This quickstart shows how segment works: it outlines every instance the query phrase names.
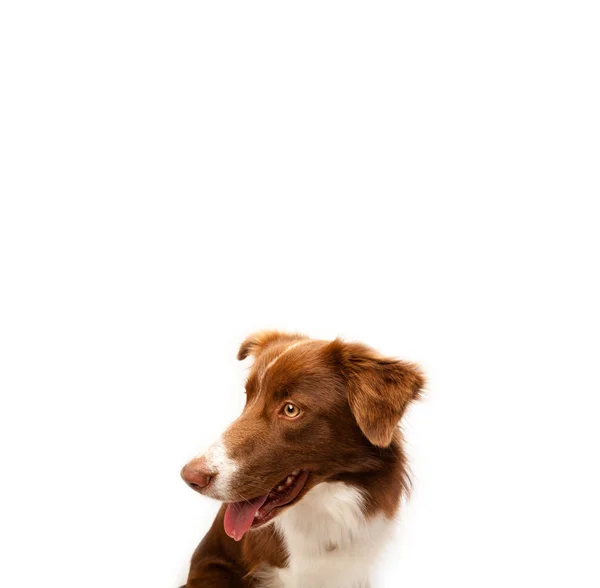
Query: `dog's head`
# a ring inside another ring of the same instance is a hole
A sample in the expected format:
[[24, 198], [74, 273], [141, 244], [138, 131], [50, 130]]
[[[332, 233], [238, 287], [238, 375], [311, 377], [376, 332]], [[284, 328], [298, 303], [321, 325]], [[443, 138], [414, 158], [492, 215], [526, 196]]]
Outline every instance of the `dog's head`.
[[381, 356], [366, 346], [339, 340], [329, 341], [314, 340], [298, 335], [269, 331], [250, 336], [240, 347], [238, 359], [242, 360], [251, 355], [255, 358], [246, 385], [246, 404], [242, 413], [204, 455], [189, 462], [182, 470], [182, 477], [194, 490], [229, 504], [225, 516], [225, 531], [237, 541], [251, 528], [258, 528], [301, 499], [309, 489], [324, 481], [369, 472], [375, 465], [378, 455], [392, 444], [397, 425], [408, 404], [418, 396], [424, 382], [422, 374], [415, 365]]

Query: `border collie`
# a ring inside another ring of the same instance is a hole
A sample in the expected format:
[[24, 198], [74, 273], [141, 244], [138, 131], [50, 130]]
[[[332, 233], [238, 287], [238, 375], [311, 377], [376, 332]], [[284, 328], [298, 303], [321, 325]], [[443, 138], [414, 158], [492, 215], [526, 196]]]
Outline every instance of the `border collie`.
[[408, 405], [419, 396], [425, 380], [417, 365], [384, 357], [363, 344], [309, 339], [301, 335], [266, 330], [250, 336], [240, 347], [238, 359], [255, 356], [246, 385], [246, 405], [241, 415], [204, 454], [186, 463], [181, 474], [185, 482], [199, 493], [223, 502], [215, 521], [193, 555], [186, 588], [369, 588], [371, 569], [392, 531], [402, 495], [407, 491], [409, 483], [401, 433], [397, 425]]

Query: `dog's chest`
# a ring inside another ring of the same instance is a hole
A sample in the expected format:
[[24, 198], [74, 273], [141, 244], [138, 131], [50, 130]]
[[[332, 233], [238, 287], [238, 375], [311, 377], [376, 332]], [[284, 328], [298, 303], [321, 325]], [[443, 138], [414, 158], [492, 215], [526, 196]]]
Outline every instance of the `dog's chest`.
[[282, 514], [274, 521], [283, 537], [288, 554], [288, 568], [266, 570], [260, 588], [368, 588], [371, 568], [392, 532], [392, 523], [382, 516], [365, 519], [362, 510], [363, 498], [357, 489], [340, 482], [320, 484], [310, 491], [299, 503]]

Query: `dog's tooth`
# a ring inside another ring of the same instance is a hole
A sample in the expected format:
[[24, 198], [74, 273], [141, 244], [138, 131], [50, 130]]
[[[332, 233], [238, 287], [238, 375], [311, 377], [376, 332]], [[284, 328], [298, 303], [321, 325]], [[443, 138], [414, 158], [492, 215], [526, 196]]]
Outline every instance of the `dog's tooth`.
[[291, 484], [292, 480], [293, 480], [291, 476], [288, 476], [287, 481], [286, 479], [286, 484], [289, 484], [287, 485]]
[[285, 488], [284, 487], [283, 485], [279, 485], [277, 488], [277, 491], [281, 491]]
[[254, 518], [258, 518], [259, 514], [259, 511], [256, 511], [254, 517]]
[[300, 470], [296, 470], [292, 472], [293, 477], [294, 476], [298, 475], [299, 471]]

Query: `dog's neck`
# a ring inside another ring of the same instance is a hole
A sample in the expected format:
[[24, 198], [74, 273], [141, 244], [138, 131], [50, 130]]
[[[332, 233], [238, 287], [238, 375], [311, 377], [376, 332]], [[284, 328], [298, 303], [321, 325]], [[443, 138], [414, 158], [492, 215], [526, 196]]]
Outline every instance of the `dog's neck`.
[[314, 588], [345, 588], [349, 585], [364, 588], [368, 588], [371, 569], [381, 551], [389, 539], [393, 529], [393, 522], [382, 512], [370, 516], [366, 514], [364, 492], [357, 487], [343, 482], [326, 482], [317, 486], [307, 493], [303, 500], [276, 519], [275, 524], [283, 539], [284, 545], [288, 553], [288, 567], [274, 572], [270, 581], [263, 584], [267, 588], [296, 588], [307, 586]]

